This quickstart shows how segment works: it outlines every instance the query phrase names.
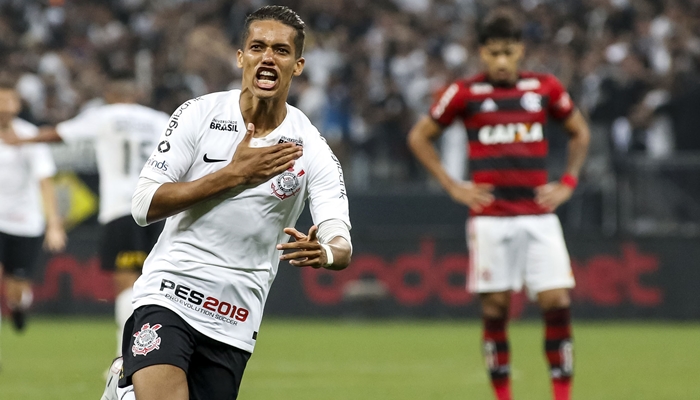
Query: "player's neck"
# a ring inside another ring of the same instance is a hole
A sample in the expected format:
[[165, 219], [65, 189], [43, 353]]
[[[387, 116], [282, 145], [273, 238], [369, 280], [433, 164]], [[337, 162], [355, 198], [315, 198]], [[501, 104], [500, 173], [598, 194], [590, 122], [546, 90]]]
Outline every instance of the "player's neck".
[[240, 108], [245, 124], [252, 123], [255, 125], [255, 133], [254, 137], [260, 137], [265, 136], [278, 127], [286, 117], [287, 111], [285, 100], [286, 96], [281, 96], [265, 100], [257, 98], [248, 91], [242, 91], [240, 99]]
[[516, 73], [507, 79], [503, 80], [501, 80], [493, 79], [488, 73], [484, 74], [486, 75], [486, 80], [494, 86], [499, 87], [510, 87], [515, 86], [520, 76], [520, 72], [516, 72]]

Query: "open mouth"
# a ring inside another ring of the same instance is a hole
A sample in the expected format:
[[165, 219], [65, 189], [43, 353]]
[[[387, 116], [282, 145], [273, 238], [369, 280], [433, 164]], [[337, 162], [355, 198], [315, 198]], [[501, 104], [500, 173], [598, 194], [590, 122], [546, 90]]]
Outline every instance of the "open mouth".
[[277, 71], [272, 68], [268, 68], [262, 67], [257, 70], [256, 76], [256, 81], [258, 87], [264, 90], [269, 90], [273, 89], [276, 85], [278, 78]]

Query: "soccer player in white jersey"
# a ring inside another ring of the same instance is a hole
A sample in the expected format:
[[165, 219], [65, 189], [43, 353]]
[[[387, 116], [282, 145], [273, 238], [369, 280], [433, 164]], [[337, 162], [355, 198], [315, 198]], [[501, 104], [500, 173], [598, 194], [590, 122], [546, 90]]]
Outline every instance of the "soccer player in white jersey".
[[40, 135], [24, 141], [38, 142], [91, 140], [95, 148], [98, 170], [100, 178], [100, 206], [98, 221], [104, 225], [100, 246], [101, 265], [103, 270], [114, 272], [115, 299], [115, 319], [117, 323], [117, 353], [121, 352], [121, 341], [124, 324], [132, 312], [132, 286], [140, 274], [145, 258], [155, 243], [164, 224], [154, 224], [144, 228], [138, 226], [131, 216], [131, 197], [136, 187], [139, 174], [167, 123], [169, 115], [136, 103], [140, 94], [132, 80], [120, 79], [109, 83], [105, 91], [106, 105], [89, 109], [70, 120], [60, 123], [54, 128], [42, 128]]
[[55, 252], [63, 250], [66, 243], [66, 236], [57, 207], [53, 184], [51, 178], [56, 174], [56, 168], [48, 146], [41, 144], [18, 146], [6, 144], [16, 142], [17, 138], [27, 138], [37, 135], [38, 131], [37, 127], [17, 117], [21, 107], [19, 97], [14, 88], [9, 82], [1, 82], [0, 87], [0, 261], [5, 283], [4, 291], [6, 303], [11, 311], [14, 325], [20, 331], [24, 329], [26, 320], [26, 311], [31, 304], [31, 279], [43, 242], [46, 249]]
[[[167, 218], [162, 234], [144, 264], [143, 273], [134, 286], [134, 313], [125, 326], [121, 388], [133, 383], [137, 400], [236, 399], [244, 369], [256, 343], [265, 301], [282, 258], [297, 267], [343, 269], [349, 264], [351, 255], [350, 225], [347, 198], [341, 166], [321, 135], [301, 111], [285, 103], [293, 76], [301, 75], [305, 61], [302, 55], [305, 34], [303, 20], [286, 6], [265, 6], [246, 17], [242, 47], [237, 53], [238, 68], [242, 68], [242, 89], [210, 94], [186, 102], [173, 113], [160, 142], [143, 169], [132, 203], [132, 215], [142, 225]], [[314, 225], [306, 235], [293, 228], [308, 198]]]

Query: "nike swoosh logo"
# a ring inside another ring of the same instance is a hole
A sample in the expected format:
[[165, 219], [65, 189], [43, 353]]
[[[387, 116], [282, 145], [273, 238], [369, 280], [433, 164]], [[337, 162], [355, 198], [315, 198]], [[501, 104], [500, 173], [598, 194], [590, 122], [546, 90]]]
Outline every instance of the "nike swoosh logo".
[[207, 163], [212, 163], [228, 161], [225, 159], [211, 159], [207, 157], [207, 155], [206, 153], [203, 157], [203, 161]]

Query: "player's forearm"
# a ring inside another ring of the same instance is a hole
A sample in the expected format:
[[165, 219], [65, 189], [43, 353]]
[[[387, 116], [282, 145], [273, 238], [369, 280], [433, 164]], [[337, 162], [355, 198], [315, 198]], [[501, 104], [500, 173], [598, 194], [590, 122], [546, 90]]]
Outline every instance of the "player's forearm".
[[221, 170], [191, 182], [179, 182], [162, 184], [156, 191], [152, 199], [148, 209], [147, 218], [148, 223], [152, 223], [166, 218], [188, 209], [195, 205], [212, 198], [226, 191], [237, 187], [243, 185], [244, 181], [243, 177], [232, 176], [224, 170]]
[[570, 174], [577, 178], [585, 161], [588, 150], [590, 139], [590, 134], [588, 125], [581, 113], [577, 110], [565, 123], [565, 127], [570, 135], [568, 146], [568, 152], [566, 173]]
[[346, 239], [342, 237], [335, 237], [327, 244], [330, 248], [333, 254], [333, 264], [325, 268], [332, 270], [341, 270], [346, 268], [350, 264], [351, 258], [352, 249], [350, 245]]
[[41, 127], [37, 136], [32, 137], [28, 138], [24, 138], [20, 139], [20, 143], [40, 143], [61, 142], [62, 140], [55, 127], [47, 126], [45, 127]]
[[454, 180], [450, 176], [442, 165], [439, 155], [436, 150], [432, 141], [415, 128], [409, 133], [408, 142], [409, 148], [418, 160], [441, 185], [448, 193], [454, 184]]
[[40, 181], [40, 188], [46, 216], [46, 222], [48, 227], [62, 227], [62, 222], [59, 211], [53, 183], [50, 178], [45, 178]]

